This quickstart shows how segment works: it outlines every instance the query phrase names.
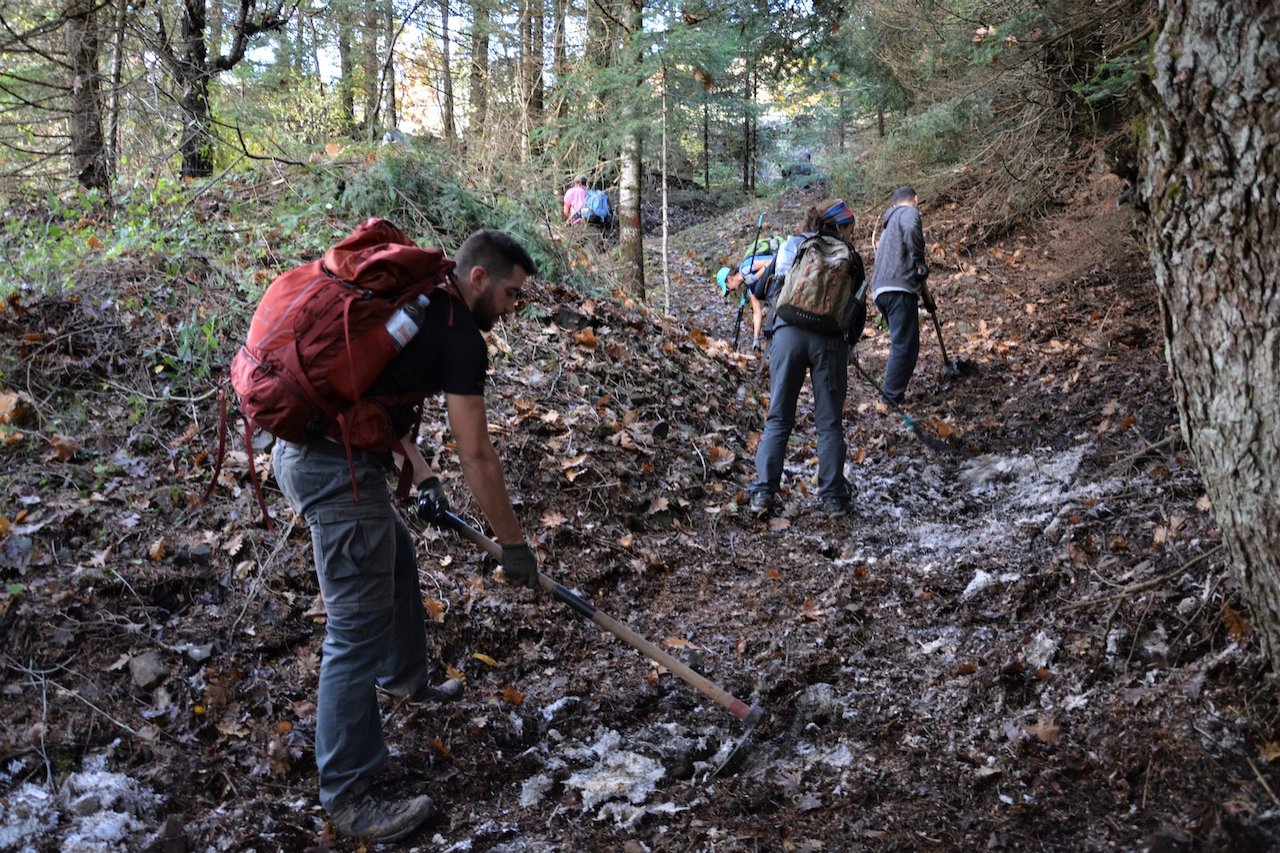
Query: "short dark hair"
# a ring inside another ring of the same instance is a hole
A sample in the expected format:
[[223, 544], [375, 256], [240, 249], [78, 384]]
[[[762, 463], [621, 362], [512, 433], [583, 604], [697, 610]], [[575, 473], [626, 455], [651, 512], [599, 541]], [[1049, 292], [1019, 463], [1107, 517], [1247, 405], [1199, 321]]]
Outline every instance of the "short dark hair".
[[891, 203], [894, 204], [911, 200], [917, 196], [916, 190], [910, 186], [902, 186], [895, 191], [891, 198]]
[[538, 267], [525, 248], [511, 235], [500, 230], [485, 228], [473, 232], [459, 248], [455, 257], [456, 267], [455, 274], [465, 278], [474, 267], [481, 266], [493, 277], [499, 279], [507, 277], [515, 266], [521, 267], [530, 278], [538, 274]]

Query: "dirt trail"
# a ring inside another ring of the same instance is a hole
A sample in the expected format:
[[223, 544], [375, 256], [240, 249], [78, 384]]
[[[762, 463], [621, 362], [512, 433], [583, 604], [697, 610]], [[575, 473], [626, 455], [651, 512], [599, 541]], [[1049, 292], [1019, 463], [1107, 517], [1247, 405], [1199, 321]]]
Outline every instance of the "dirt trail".
[[[929, 330], [906, 408], [954, 451], [932, 452], [852, 381], [847, 422], [856, 514], [834, 521], [815, 513], [813, 432], [805, 401], [789, 448], [782, 516], [762, 525], [743, 512], [764, 393], [751, 356], [730, 351], [734, 313], [709, 278], [753, 234], [756, 208], [685, 230], [672, 239], [672, 291], [682, 316], [662, 321], [543, 285], [533, 296], [536, 317], [494, 335], [493, 426], [523, 516], [535, 530], [546, 571], [768, 715], [732, 772], [707, 778], [742, 726], [722, 709], [558, 605], [491, 580], [491, 566], [453, 534], [420, 531], [423, 582], [435, 656], [469, 680], [465, 699], [447, 707], [386, 706], [393, 787], [432, 793], [443, 815], [399, 849], [690, 851], [901, 849], [1264, 849], [1277, 845], [1276, 765], [1277, 715], [1257, 680], [1261, 659], [1243, 621], [1196, 472], [1176, 438], [1149, 272], [1107, 184], [1098, 182], [1031, 236], [962, 256], [946, 240], [958, 211], [924, 211], [949, 351], [976, 364], [977, 373], [946, 380]], [[267, 538], [256, 530], [240, 458], [212, 506], [190, 510], [158, 496], [207, 474], [207, 447], [177, 441], [190, 423], [178, 411], [145, 462], [151, 485], [121, 475], [86, 509], [74, 492], [50, 500], [39, 486], [49, 464], [30, 452], [12, 485], [29, 510], [24, 581], [41, 592], [9, 603], [5, 615], [7, 808], [53, 766], [74, 768], [93, 755], [137, 783], [125, 847], [144, 847], [170, 816], [189, 845], [213, 849], [358, 849], [326, 835], [309, 748], [321, 627], [304, 530]], [[439, 446], [459, 511], [469, 512], [438, 411], [423, 432]], [[66, 802], [33, 847], [52, 850], [80, 829]], [[157, 652], [164, 673], [158, 685], [138, 686], [130, 661]], [[139, 529], [103, 556], [93, 526], [117, 529], [123, 518]], [[873, 376], [883, 368], [886, 335], [876, 332], [859, 346]], [[803, 198], [769, 211], [770, 224], [799, 219]], [[164, 535], [169, 553], [150, 559], [145, 546]]]

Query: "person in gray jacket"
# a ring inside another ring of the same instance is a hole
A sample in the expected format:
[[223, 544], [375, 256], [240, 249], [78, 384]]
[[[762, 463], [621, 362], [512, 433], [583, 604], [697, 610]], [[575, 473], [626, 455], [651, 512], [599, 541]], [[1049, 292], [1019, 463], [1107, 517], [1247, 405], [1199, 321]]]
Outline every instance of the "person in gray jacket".
[[871, 282], [872, 296], [879, 311], [886, 320], [890, 335], [890, 350], [882, 384], [882, 397], [885, 403], [896, 407], [902, 403], [918, 357], [919, 345], [919, 303], [932, 313], [937, 309], [926, 283], [929, 271], [925, 258], [924, 240], [917, 193], [912, 187], [904, 186], [894, 191], [890, 206], [882, 217], [882, 232], [875, 255]]

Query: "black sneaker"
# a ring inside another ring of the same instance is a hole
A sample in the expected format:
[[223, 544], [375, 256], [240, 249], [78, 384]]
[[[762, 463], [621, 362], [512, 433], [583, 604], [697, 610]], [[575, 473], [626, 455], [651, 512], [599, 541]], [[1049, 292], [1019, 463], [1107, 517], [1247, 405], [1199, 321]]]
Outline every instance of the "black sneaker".
[[830, 498], [825, 500], [822, 505], [822, 512], [828, 518], [837, 518], [847, 516], [851, 511], [851, 505], [848, 499]]
[[434, 803], [429, 796], [423, 795], [401, 800], [391, 800], [380, 798], [366, 791], [350, 798], [330, 812], [330, 819], [338, 835], [374, 841], [393, 841], [406, 837], [435, 813]]
[[750, 498], [749, 507], [751, 512], [757, 517], [762, 517], [768, 514], [771, 508], [772, 499], [770, 495], [764, 492], [753, 492]]

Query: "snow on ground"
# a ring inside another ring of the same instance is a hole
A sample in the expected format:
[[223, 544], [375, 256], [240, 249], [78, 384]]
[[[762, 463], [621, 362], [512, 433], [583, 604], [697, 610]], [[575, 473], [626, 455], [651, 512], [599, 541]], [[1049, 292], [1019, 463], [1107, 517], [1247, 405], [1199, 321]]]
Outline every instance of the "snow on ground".
[[[63, 838], [60, 848], [65, 853], [93, 853], [138, 848], [150, 829], [158, 799], [156, 795], [133, 778], [107, 769], [108, 755], [96, 754], [85, 760], [82, 770], [71, 774], [57, 788], [24, 782], [0, 798], [0, 851], [34, 851], [55, 832]], [[10, 784], [17, 775], [29, 775], [33, 768], [20, 761], [13, 761], [0, 776], [0, 783]]]

